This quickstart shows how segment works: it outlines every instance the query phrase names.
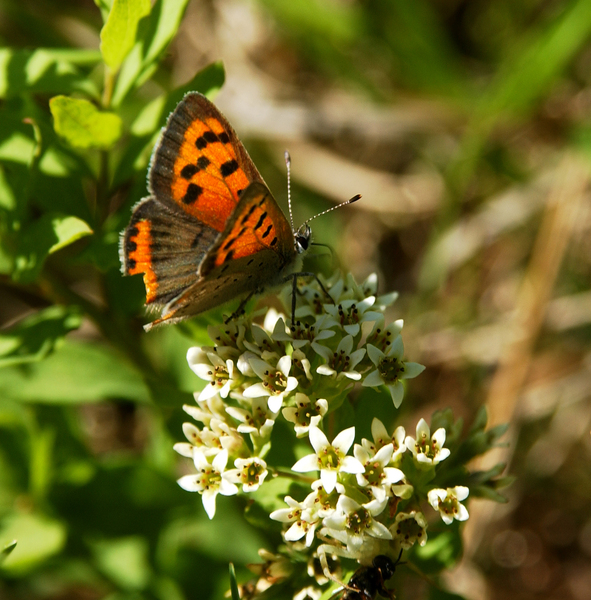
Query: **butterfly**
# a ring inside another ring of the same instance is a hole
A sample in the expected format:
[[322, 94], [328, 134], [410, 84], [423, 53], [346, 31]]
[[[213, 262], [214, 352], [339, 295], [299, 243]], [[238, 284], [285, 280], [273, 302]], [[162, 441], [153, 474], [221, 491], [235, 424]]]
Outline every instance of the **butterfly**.
[[171, 114], [152, 155], [148, 178], [149, 195], [134, 206], [130, 222], [121, 237], [120, 256], [124, 275], [142, 274], [146, 290], [146, 305], [161, 308], [161, 317], [145, 326], [146, 330], [163, 323], [175, 323], [242, 296], [248, 298], [267, 287], [282, 284], [300, 270], [302, 254], [309, 248], [311, 231], [307, 222], [296, 232], [289, 223], [229, 122], [206, 97], [198, 93], [188, 93]]

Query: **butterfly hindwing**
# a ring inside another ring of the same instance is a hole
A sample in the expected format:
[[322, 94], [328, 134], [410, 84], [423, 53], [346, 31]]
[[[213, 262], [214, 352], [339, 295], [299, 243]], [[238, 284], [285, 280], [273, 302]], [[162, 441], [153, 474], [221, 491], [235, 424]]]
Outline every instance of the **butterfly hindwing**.
[[192, 218], [178, 209], [166, 207], [153, 197], [148, 197], [139, 202], [134, 208], [130, 223], [122, 238], [121, 245], [121, 256], [124, 273], [128, 275], [142, 273], [146, 290], [146, 304], [164, 305], [198, 280], [197, 273], [200, 263], [220, 234], [214, 229]]
[[245, 190], [225, 230], [204, 258], [199, 269], [199, 279], [165, 307], [161, 318], [155, 324], [165, 321], [174, 322], [189, 316], [198, 314], [234, 298], [262, 290], [265, 286], [280, 283], [295, 264], [296, 253], [290, 228], [288, 223], [273, 197], [264, 184], [254, 182]]
[[241, 193], [252, 181], [264, 181], [227, 120], [207, 98], [197, 93], [188, 93], [171, 114], [153, 155], [150, 176], [151, 193], [162, 201], [176, 205], [184, 211], [220, 232], [224, 230], [227, 221], [238, 202]]

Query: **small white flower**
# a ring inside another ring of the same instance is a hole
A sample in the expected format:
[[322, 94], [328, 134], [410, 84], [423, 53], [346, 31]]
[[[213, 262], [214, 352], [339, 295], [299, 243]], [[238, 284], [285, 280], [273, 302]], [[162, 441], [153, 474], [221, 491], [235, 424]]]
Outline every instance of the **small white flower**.
[[354, 370], [357, 365], [365, 355], [365, 349], [359, 349], [352, 352], [353, 346], [353, 337], [347, 334], [339, 343], [335, 352], [333, 352], [328, 348], [319, 344], [313, 346], [316, 352], [324, 358], [326, 363], [316, 369], [318, 374], [340, 378], [345, 377], [357, 381], [361, 379], [361, 374]]
[[425, 420], [421, 418], [417, 425], [416, 432], [416, 440], [408, 435], [405, 441], [406, 448], [411, 451], [415, 459], [420, 465], [429, 466], [434, 466], [446, 458], [450, 455], [450, 450], [443, 447], [446, 437], [446, 432], [444, 428], [439, 428], [431, 437], [430, 429]]
[[389, 354], [386, 354], [371, 344], [367, 344], [367, 350], [369, 358], [377, 368], [366, 376], [362, 385], [368, 387], [377, 387], [384, 384], [390, 392], [395, 408], [399, 408], [403, 398], [404, 392], [403, 379], [407, 379], [414, 378], [423, 371], [425, 367], [417, 363], [405, 362], [402, 359], [404, 353], [404, 349], [401, 336], [398, 336], [389, 348]]
[[427, 541], [427, 522], [422, 512], [413, 510], [407, 513], [401, 512], [396, 515], [395, 523], [389, 528], [393, 538], [398, 541], [402, 549], [408, 549], [418, 542], [420, 546], [424, 546]]
[[273, 412], [278, 412], [282, 405], [284, 396], [295, 389], [298, 384], [297, 378], [289, 376], [291, 365], [291, 357], [286, 355], [280, 358], [275, 367], [252, 354], [248, 360], [251, 368], [262, 381], [254, 384], [246, 388], [243, 392], [244, 397], [249, 398], [268, 397], [268, 403], [269, 409]]
[[404, 323], [402, 319], [397, 320], [387, 326], [385, 324], [385, 318], [382, 314], [379, 319], [377, 319], [372, 330], [366, 340], [366, 344], [371, 344], [380, 350], [387, 356], [393, 343], [401, 333]]
[[[265, 360], [272, 361], [277, 361], [281, 356], [285, 354], [285, 344], [277, 341], [273, 336], [268, 333], [266, 329], [256, 324], [252, 324], [251, 328], [251, 332], [254, 342], [250, 342], [245, 339], [244, 345], [252, 352]], [[282, 318], [278, 318], [274, 324], [275, 330], [285, 329], [285, 325]]]
[[246, 328], [244, 324], [235, 320], [222, 326], [216, 326], [210, 325], [207, 329], [210, 339], [213, 340], [217, 347], [223, 347], [234, 348], [239, 352], [244, 350], [245, 348], [243, 344], [245, 338]]
[[238, 490], [237, 486], [224, 478], [224, 472], [228, 459], [228, 452], [223, 450], [216, 454], [210, 464], [207, 456], [202, 452], [196, 450], [192, 453], [195, 466], [198, 472], [197, 474], [184, 476], [179, 479], [178, 484], [187, 491], [198, 492], [202, 495], [202, 500], [204, 508], [210, 519], [214, 517], [216, 509], [216, 497], [218, 493], [226, 496], [237, 494]]
[[241, 423], [237, 428], [237, 432], [255, 435], [266, 439], [270, 437], [273, 426], [278, 413], [273, 413], [268, 407], [268, 403], [265, 397], [251, 399], [251, 410], [235, 407], [229, 407], [225, 409], [227, 413]]
[[295, 393], [295, 406], [291, 407], [287, 407], [282, 410], [282, 414], [286, 420], [294, 423], [294, 429], [298, 438], [307, 435], [310, 427], [317, 427], [328, 408], [328, 402], [324, 399], [315, 400], [313, 404], [309, 397], [302, 393]]
[[375, 418], [372, 421], [371, 430], [373, 439], [373, 443], [366, 439], [362, 439], [361, 445], [370, 453], [375, 453], [384, 446], [389, 444], [393, 444], [393, 453], [390, 462], [396, 464], [399, 460], [403, 452], [406, 452], [405, 439], [405, 430], [403, 426], [398, 426], [395, 430], [391, 437], [384, 425], [379, 419]]
[[309, 344], [316, 344], [334, 336], [335, 332], [327, 328], [325, 320], [316, 319], [314, 324], [311, 325], [305, 322], [298, 320], [288, 329], [279, 329], [273, 333], [273, 338], [280, 341], [291, 343], [295, 350], [302, 348]]
[[453, 488], [441, 489], [433, 489], [428, 492], [428, 500], [432, 507], [439, 512], [443, 521], [448, 525], [452, 523], [454, 518], [459, 521], [464, 521], [468, 519], [469, 514], [465, 506], [461, 504], [461, 501], [466, 499], [469, 494], [469, 488], [462, 486], [457, 486]]
[[200, 399], [204, 400], [219, 393], [222, 398], [227, 397], [233, 383], [234, 369], [234, 363], [232, 359], [228, 357], [224, 359], [222, 356], [224, 347], [207, 348], [191, 347], [187, 352], [187, 360], [190, 367], [198, 377], [211, 383], [200, 393]]
[[380, 312], [370, 310], [375, 303], [375, 296], [370, 296], [361, 301], [352, 300], [344, 300], [337, 305], [325, 305], [326, 312], [333, 317], [346, 333], [355, 336], [360, 332], [361, 324], [365, 322], [373, 322], [380, 318], [381, 314]]
[[298, 502], [287, 495], [284, 499], [290, 508], [273, 511], [270, 515], [271, 519], [287, 523], [292, 523], [291, 527], [285, 532], [284, 536], [287, 541], [296, 541], [305, 537], [306, 546], [310, 546], [314, 540], [314, 533], [319, 522], [318, 517], [303, 503]]
[[386, 496], [387, 488], [391, 485], [400, 481], [404, 478], [404, 473], [399, 469], [386, 466], [390, 463], [393, 452], [393, 444], [384, 445], [377, 453], [370, 453], [362, 446], [356, 444], [354, 448], [354, 455], [363, 465], [365, 469], [364, 473], [357, 474], [357, 481], [359, 486], [364, 487], [369, 486], [375, 499], [383, 500]]
[[382, 513], [387, 504], [387, 499], [379, 500], [375, 499], [367, 503], [361, 505], [349, 497], [341, 495], [338, 500], [335, 512], [322, 521], [327, 534], [336, 539], [355, 551], [361, 547], [368, 536], [381, 539], [393, 539], [390, 531], [380, 522], [374, 518]]
[[316, 453], [308, 455], [296, 462], [292, 469], [297, 472], [306, 472], [320, 470], [320, 478], [327, 493], [331, 493], [337, 483], [337, 476], [340, 471], [353, 474], [362, 473], [364, 469], [363, 465], [354, 457], [346, 455], [354, 441], [355, 431], [354, 426], [339, 433], [330, 444], [324, 433], [318, 427], [309, 427], [309, 439]]
[[239, 458], [235, 460], [234, 464], [237, 469], [232, 469], [225, 472], [225, 477], [229, 482], [237, 484], [242, 484], [242, 488], [244, 492], [254, 492], [259, 488], [268, 474], [267, 466], [265, 461], [258, 457], [252, 457], [244, 459]]

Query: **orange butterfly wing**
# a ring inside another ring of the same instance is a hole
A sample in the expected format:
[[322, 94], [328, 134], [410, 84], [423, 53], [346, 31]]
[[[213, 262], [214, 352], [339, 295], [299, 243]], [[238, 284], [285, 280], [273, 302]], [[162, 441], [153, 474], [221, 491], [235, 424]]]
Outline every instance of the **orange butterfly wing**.
[[258, 290], [271, 280], [278, 279], [296, 255], [292, 230], [244, 147], [228, 122], [212, 103], [199, 93], [189, 93], [179, 104], [169, 118], [152, 158], [149, 175], [149, 185], [152, 196], [141, 201], [134, 209], [130, 224], [122, 237], [121, 258], [125, 274], [143, 273], [147, 304], [165, 305], [158, 323], [165, 320], [173, 322], [204, 311], [240, 295]]
[[265, 183], [230, 124], [211, 102], [200, 94], [188, 93], [171, 115], [154, 152], [150, 173], [150, 184], [152, 192], [161, 202], [174, 204], [203, 223], [221, 232], [239, 200], [241, 192], [253, 181]]

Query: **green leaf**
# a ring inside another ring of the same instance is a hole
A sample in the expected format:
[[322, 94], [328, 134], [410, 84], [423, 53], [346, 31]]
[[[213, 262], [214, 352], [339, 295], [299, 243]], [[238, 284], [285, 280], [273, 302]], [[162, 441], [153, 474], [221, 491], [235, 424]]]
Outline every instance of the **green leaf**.
[[0, 564], [5, 560], [8, 555], [14, 550], [17, 544], [17, 540], [13, 540], [5, 545], [0, 554]]
[[81, 323], [81, 314], [75, 309], [58, 306], [54, 306], [43, 310], [27, 318], [11, 329], [0, 334], [0, 367], [39, 361], [47, 356], [57, 348], [67, 333], [78, 328]]
[[433, 574], [452, 567], [460, 558], [462, 551], [462, 542], [457, 521], [451, 525], [446, 527], [446, 529], [439, 532], [432, 532], [429, 529], [429, 535], [427, 543], [421, 547], [417, 547], [412, 554], [412, 562], [423, 572], [429, 574]]
[[66, 541], [66, 532], [64, 527], [60, 522], [34, 514], [15, 514], [4, 521], [0, 535], [0, 539], [16, 539], [18, 543], [11, 554], [7, 557], [2, 566], [4, 571], [20, 573], [30, 570], [50, 557], [60, 553]]
[[240, 600], [240, 594], [238, 588], [236, 574], [235, 569], [233, 563], [229, 563], [229, 572], [231, 591], [231, 596], [232, 600]]
[[189, 91], [198, 91], [206, 95], [211, 96], [221, 89], [225, 79], [225, 72], [222, 60], [207, 66], [184, 85], [165, 95], [160, 96], [145, 106], [134, 121], [131, 127], [131, 132], [137, 136], [151, 135], [162, 127], [166, 118]]
[[40, 273], [46, 257], [85, 236], [92, 235], [92, 231], [86, 222], [76, 217], [49, 213], [44, 215], [23, 231], [19, 237], [14, 278], [20, 282], [33, 282]]
[[138, 87], [146, 81], [155, 70], [159, 59], [165, 49], [176, 34], [186, 7], [188, 0], [159, 0], [154, 5], [148, 17], [141, 22], [138, 31], [136, 44], [123, 63], [116, 84], [112, 100], [113, 106], [118, 106], [133, 87]]
[[117, 71], [135, 43], [139, 20], [150, 13], [150, 0], [114, 0], [107, 20], [101, 32], [101, 51], [105, 62], [113, 71]]
[[148, 559], [148, 547], [147, 540], [138, 536], [131, 536], [123, 539], [96, 542], [93, 546], [98, 565], [106, 575], [124, 589], [142, 589], [148, 584], [151, 572]]
[[0, 398], [9, 398], [23, 402], [30, 402], [54, 404], [77, 404], [103, 401], [109, 399], [125, 399], [141, 402], [149, 402], [150, 394], [141, 376], [124, 358], [107, 347], [96, 343], [85, 343], [66, 339], [61, 347], [43, 361], [8, 367], [2, 370], [0, 381]]
[[101, 112], [90, 101], [62, 96], [56, 96], [49, 101], [50, 109], [54, 119], [54, 130], [71, 145], [77, 148], [87, 148], [91, 147], [105, 149], [111, 147], [119, 138], [121, 134], [122, 124], [120, 117], [112, 112]]
[[35, 93], [81, 92], [95, 98], [99, 97], [99, 91], [89, 77], [87, 71], [102, 60], [99, 52], [95, 50], [48, 49], [26, 50], [16, 50], [3, 47], [0, 51], [0, 98], [5, 98], [17, 96], [25, 91]]

